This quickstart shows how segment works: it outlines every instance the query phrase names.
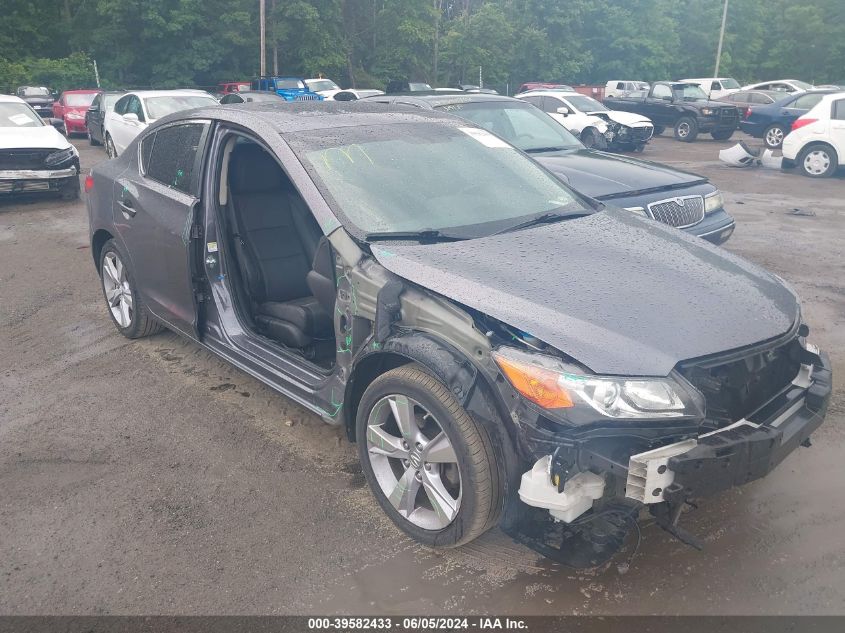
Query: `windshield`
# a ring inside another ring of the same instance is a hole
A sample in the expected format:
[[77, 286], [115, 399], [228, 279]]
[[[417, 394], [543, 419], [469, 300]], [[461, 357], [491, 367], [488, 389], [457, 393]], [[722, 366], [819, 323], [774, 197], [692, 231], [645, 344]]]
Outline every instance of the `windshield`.
[[517, 219], [550, 212], [571, 213], [592, 212], [567, 187], [520, 152], [483, 129], [428, 122], [348, 127], [342, 131], [325, 129], [295, 133], [286, 138], [335, 211], [363, 233], [460, 229], [451, 233], [472, 237], [490, 234]]
[[803, 90], [809, 90], [815, 87], [811, 84], [798, 80], [790, 80], [790, 83], [794, 84], [797, 87]]
[[568, 130], [546, 114], [529, 104], [516, 103], [512, 101], [460, 103], [441, 106], [436, 109], [454, 114], [470, 121], [503, 138], [516, 147], [526, 152], [551, 151], [563, 149], [579, 149], [584, 146]]
[[672, 87], [676, 98], [681, 98], [685, 100], [707, 100], [707, 96], [703, 90], [698, 85], [692, 84], [677, 84]]
[[275, 81], [276, 89], [282, 89], [286, 90], [295, 89], [301, 89], [305, 88], [303, 82], [296, 79], [279, 79]]
[[739, 89], [740, 87], [739, 83], [735, 79], [731, 78], [720, 79], [721, 84], [724, 89]]
[[21, 95], [27, 97], [50, 97], [51, 95], [50, 91], [44, 87], [25, 87], [20, 90]]
[[76, 93], [65, 95], [65, 99], [66, 105], [73, 107], [85, 107], [90, 106], [96, 96], [96, 93]]
[[217, 105], [218, 102], [211, 96], [195, 95], [187, 95], [183, 96], [167, 96], [146, 98], [145, 101], [146, 108], [150, 119], [158, 119], [172, 113], [199, 107], [211, 105]]
[[415, 82], [411, 82], [409, 85], [409, 91], [431, 91], [432, 87], [427, 83]]
[[567, 96], [566, 98], [573, 106], [577, 110], [584, 112], [604, 111], [609, 110], [604, 105], [591, 97], [582, 95], [578, 95], [576, 96]]
[[319, 91], [340, 90], [340, 87], [333, 81], [326, 79], [314, 79], [310, 80], [306, 80], [306, 84], [310, 90], [315, 92]]
[[40, 127], [44, 125], [42, 119], [27, 104], [21, 103], [0, 102], [0, 127], [9, 127], [13, 128], [28, 127]]

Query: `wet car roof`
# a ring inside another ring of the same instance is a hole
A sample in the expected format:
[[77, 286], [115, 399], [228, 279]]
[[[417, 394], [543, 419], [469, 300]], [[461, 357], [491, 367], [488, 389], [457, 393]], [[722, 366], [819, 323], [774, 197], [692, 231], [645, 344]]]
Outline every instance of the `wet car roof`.
[[444, 122], [459, 122], [467, 125], [465, 121], [447, 114], [427, 110], [411, 111], [405, 109], [397, 110], [389, 104], [371, 103], [364, 100], [351, 102], [294, 102], [290, 103], [258, 102], [204, 107], [166, 117], [169, 122], [183, 118], [209, 118], [246, 124], [259, 122], [270, 126], [280, 133], [368, 125], [413, 123], [437, 120]]

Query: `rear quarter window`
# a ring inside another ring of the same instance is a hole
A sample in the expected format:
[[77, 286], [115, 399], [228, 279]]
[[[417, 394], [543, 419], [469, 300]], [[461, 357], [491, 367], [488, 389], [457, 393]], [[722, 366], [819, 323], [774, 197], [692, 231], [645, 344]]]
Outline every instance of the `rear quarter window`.
[[833, 102], [832, 107], [832, 119], [839, 120], [845, 120], [845, 99], [840, 99]]

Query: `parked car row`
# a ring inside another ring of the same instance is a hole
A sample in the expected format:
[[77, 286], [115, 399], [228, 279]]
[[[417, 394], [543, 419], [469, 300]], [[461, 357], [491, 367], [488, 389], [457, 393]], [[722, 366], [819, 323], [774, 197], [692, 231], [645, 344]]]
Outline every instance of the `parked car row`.
[[[86, 180], [91, 252], [103, 293], [104, 313], [120, 334], [133, 339], [171, 328], [344, 430], [357, 447], [363, 473], [378, 505], [403, 532], [427, 546], [450, 547], [468, 543], [496, 525], [546, 555], [579, 567], [600, 565], [618, 551], [643, 510], [650, 510], [657, 525], [688, 544], [702, 545], [680, 525], [686, 504], [766, 476], [823, 423], [831, 395], [832, 375], [829, 357], [812, 344], [797, 296], [780, 278], [729, 252], [647, 218], [642, 212], [707, 215], [708, 205], [722, 208], [719, 193], [702, 178], [584, 148], [563, 127], [524, 100], [477, 94], [373, 97], [351, 104], [305, 102], [296, 108], [213, 104], [173, 115], [141, 131], [118, 158], [97, 164]], [[610, 194], [600, 201], [579, 191], [591, 185]], [[825, 160], [812, 146], [801, 154], [814, 165]], [[789, 142], [821, 120], [807, 123], [787, 138]], [[640, 209], [617, 208], [633, 199]]]

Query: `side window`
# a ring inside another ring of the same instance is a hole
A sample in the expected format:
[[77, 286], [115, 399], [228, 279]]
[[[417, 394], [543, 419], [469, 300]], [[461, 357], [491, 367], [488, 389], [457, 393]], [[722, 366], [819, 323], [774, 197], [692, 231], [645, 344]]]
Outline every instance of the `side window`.
[[135, 96], [132, 96], [129, 101], [127, 108], [127, 113], [131, 113], [136, 114], [138, 118], [142, 123], [145, 119], [142, 106], [139, 98]]
[[819, 94], [804, 94], [793, 101], [789, 107], [792, 108], [809, 110], [819, 103], [823, 95]]
[[752, 93], [750, 96], [750, 102], [756, 104], [768, 104], [773, 103], [773, 99], [764, 94], [760, 93]]
[[559, 101], [555, 98], [546, 96], [541, 98], [542, 108], [545, 112], [550, 113], [556, 113], [558, 108], [565, 105]]
[[538, 108], [542, 109], [542, 98], [534, 96], [523, 97], [523, 100]]
[[621, 90], [626, 90], [626, 87], [624, 82], [617, 82], [616, 87], [616, 89]]
[[840, 99], [833, 102], [832, 107], [832, 119], [837, 120], [845, 120], [845, 99]]
[[736, 103], [747, 103], [751, 101], [752, 95], [747, 93], [735, 93], [730, 95], [729, 99]]
[[337, 101], [349, 101], [354, 100], [354, 94], [349, 92], [340, 92], [334, 95], [334, 99]]
[[722, 87], [719, 81], [713, 81], [711, 85], [711, 90], [720, 90], [723, 88]]
[[145, 137], [140, 143], [141, 169], [142, 173], [146, 174], [147, 172], [153, 147], [155, 141], [156, 133], [152, 133]]
[[123, 97], [117, 101], [113, 109], [116, 114], [122, 115], [126, 113], [126, 109], [131, 96], [127, 95], [127, 96]]
[[[193, 193], [191, 189], [198, 148], [206, 125], [198, 122], [189, 124], [175, 125], [157, 130], [147, 161], [146, 176], [170, 187], [189, 194]], [[142, 146], [142, 157], [144, 149]]]
[[652, 96], [656, 98], [672, 97], [672, 92], [670, 87], [665, 85], [655, 85]]

